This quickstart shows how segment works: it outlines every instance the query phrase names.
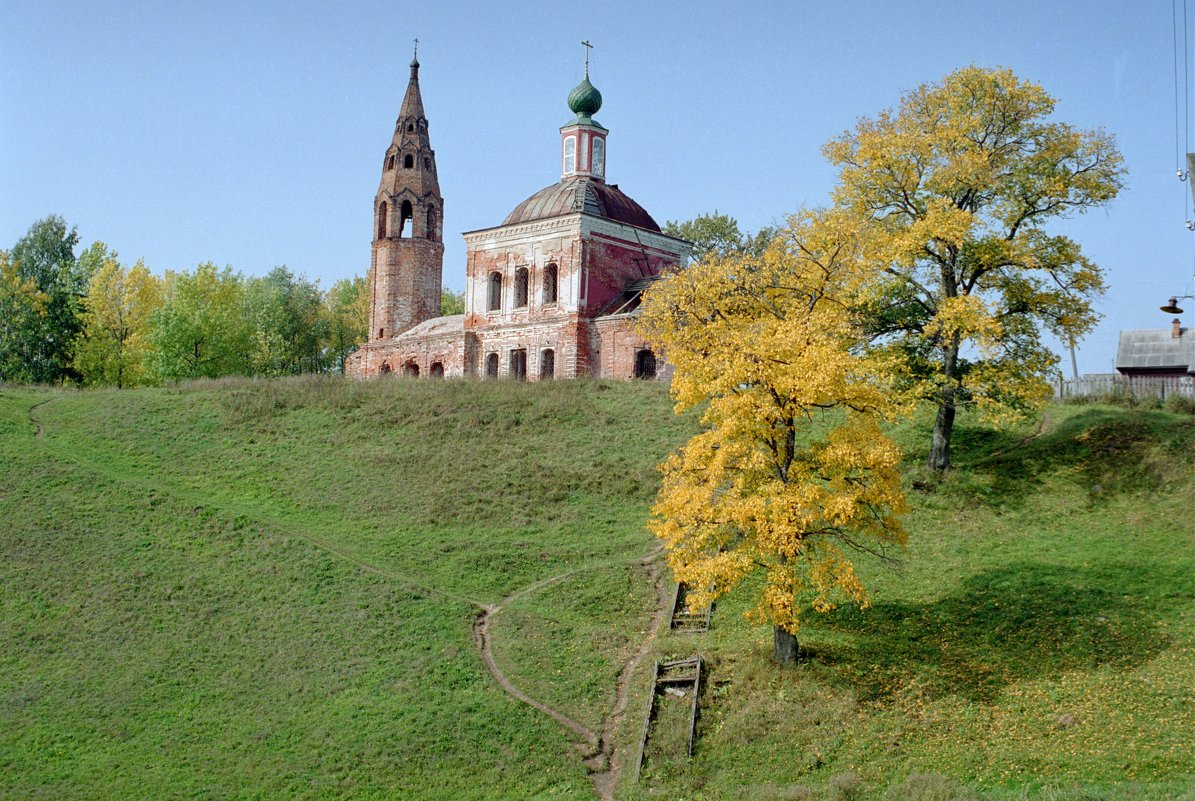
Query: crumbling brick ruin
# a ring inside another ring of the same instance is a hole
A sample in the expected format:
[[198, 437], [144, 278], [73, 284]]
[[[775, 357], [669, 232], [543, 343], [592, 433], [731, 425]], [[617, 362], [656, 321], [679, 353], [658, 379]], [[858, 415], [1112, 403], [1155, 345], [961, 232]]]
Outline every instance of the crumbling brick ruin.
[[466, 376], [531, 380], [593, 376], [608, 378], [664, 378], [670, 370], [632, 329], [641, 294], [662, 271], [685, 264], [689, 243], [666, 235], [648, 212], [614, 185], [606, 183], [606, 129], [592, 117], [601, 107], [601, 95], [586, 77], [567, 97], [574, 118], [561, 128], [561, 180], [524, 200], [497, 226], [464, 234], [467, 247], [465, 315], [439, 317], [443, 258], [442, 227], [444, 208], [419, 87], [417, 59], [411, 63], [410, 80], [392, 139], [383, 159], [382, 177], [375, 201], [369, 341], [348, 359], [346, 373], [364, 377], [391, 373], [414, 377]]

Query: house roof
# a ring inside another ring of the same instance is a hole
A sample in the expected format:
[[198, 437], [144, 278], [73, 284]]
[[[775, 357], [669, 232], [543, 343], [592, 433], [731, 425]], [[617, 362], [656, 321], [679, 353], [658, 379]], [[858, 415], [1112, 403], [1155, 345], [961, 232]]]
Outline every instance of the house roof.
[[1121, 330], [1115, 368], [1121, 372], [1127, 371], [1180, 369], [1195, 373], [1195, 336], [1186, 328], [1180, 329], [1182, 336], [1174, 337], [1171, 329]]
[[649, 231], [660, 232], [660, 227], [645, 209], [619, 189], [616, 184], [609, 184], [584, 176], [575, 176], [564, 179], [537, 192], [518, 205], [503, 221], [502, 226], [523, 223], [575, 213], [583, 213], [632, 225]]

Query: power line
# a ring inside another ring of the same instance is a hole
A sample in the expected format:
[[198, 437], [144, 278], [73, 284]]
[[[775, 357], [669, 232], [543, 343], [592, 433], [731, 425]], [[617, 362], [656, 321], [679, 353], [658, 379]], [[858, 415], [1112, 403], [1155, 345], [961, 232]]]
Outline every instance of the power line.
[[[1180, 100], [1178, 54], [1178, 47], [1177, 43], [1179, 32], [1177, 13], [1177, 0], [1172, 0], [1172, 43], [1174, 90], [1174, 113], [1176, 169], [1180, 177], [1183, 171], [1182, 155], [1180, 145]], [[1184, 65], [1184, 79], [1185, 77], [1185, 63]]]

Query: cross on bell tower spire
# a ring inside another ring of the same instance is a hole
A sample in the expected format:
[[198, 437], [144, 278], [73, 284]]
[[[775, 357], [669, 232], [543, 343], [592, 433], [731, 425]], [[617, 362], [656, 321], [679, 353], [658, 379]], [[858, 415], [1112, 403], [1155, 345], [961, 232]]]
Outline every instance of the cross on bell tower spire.
[[588, 40], [583, 40], [581, 43], [585, 49], [584, 53], [585, 61], [585, 77], [588, 78], [589, 68], [589, 62], [590, 50], [592, 50], [593, 46]]

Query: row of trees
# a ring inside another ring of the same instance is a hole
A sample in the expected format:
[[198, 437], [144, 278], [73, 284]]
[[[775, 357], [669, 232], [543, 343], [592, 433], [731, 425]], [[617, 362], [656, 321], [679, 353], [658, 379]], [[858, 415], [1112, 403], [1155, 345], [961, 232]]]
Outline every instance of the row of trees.
[[928, 401], [936, 411], [926, 466], [936, 474], [948, 469], [956, 409], [969, 404], [997, 422], [1041, 406], [1049, 397], [1048, 379], [1058, 359], [1042, 342], [1043, 331], [1073, 341], [1089, 331], [1097, 320], [1092, 304], [1104, 291], [1103, 273], [1070, 238], [1046, 230], [1050, 221], [1110, 202], [1122, 186], [1124, 166], [1112, 136], [1050, 120], [1056, 102], [1045, 90], [1006, 71], [971, 67], [909, 93], [899, 104], [829, 142], [824, 153], [840, 169], [830, 208], [794, 215], [763, 248], [714, 215], [689, 232], [710, 234], [706, 255], [694, 267], [662, 280], [643, 300], [642, 331], [675, 365], [673, 391], [680, 410], [705, 403], [704, 431], [666, 462], [652, 524], [678, 580], [693, 587], [692, 604], [711, 602], [757, 571], [767, 576], [753, 614], [773, 625], [777, 660], [794, 659], [801, 608], [826, 609], [842, 597], [866, 604], [867, 595], [847, 555], [853, 550], [882, 555], [906, 538], [899, 519], [905, 502], [897, 470], [902, 455], [880, 426]]
[[168, 271], [157, 277], [140, 261], [128, 267], [100, 241], [74, 256], [79, 236], [61, 217], [51, 216], [34, 224], [10, 251], [0, 251], [0, 380], [48, 383], [74, 381], [89, 385], [135, 386], [173, 380], [230, 375], [281, 375], [342, 369], [345, 357], [365, 338], [368, 320], [368, 292], [365, 278], [344, 279], [322, 292], [317, 283], [279, 266], [263, 277], [249, 277], [207, 262], [190, 271]]

